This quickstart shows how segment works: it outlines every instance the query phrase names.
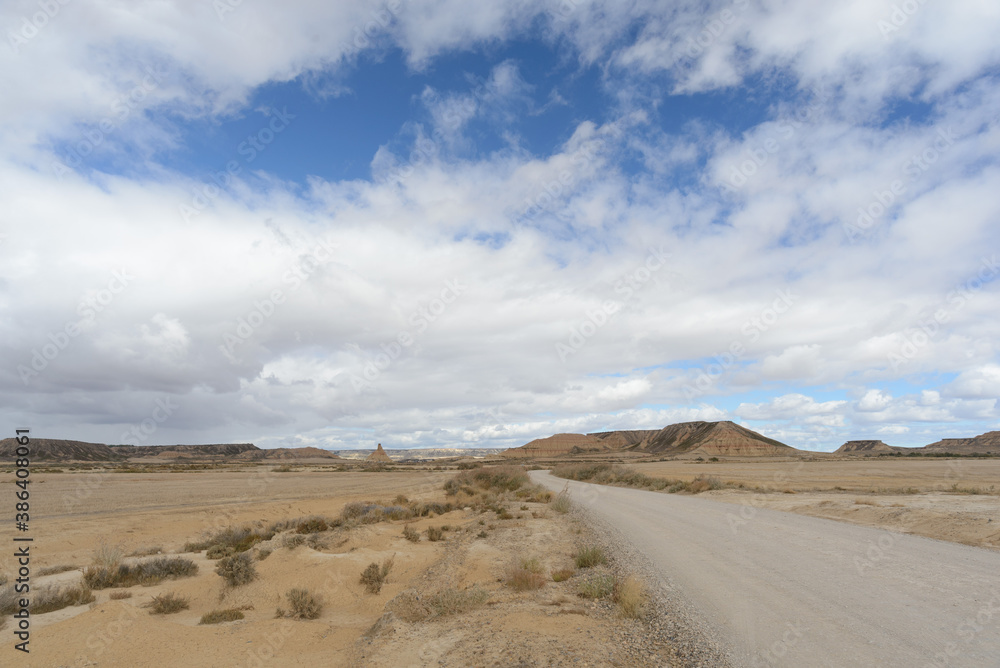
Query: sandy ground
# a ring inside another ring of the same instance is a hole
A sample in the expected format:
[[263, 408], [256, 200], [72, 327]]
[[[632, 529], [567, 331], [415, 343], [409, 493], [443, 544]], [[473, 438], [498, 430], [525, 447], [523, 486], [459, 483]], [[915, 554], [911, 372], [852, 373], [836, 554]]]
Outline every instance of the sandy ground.
[[993, 486], [996, 493], [1000, 493], [1000, 459], [960, 459], [861, 458], [855, 459], [823, 459], [810, 461], [792, 460], [698, 462], [677, 460], [628, 464], [647, 475], [688, 480], [700, 475], [715, 476], [726, 482], [737, 482], [772, 490], [817, 491], [842, 489], [856, 492], [901, 491], [911, 487], [921, 491], [947, 491], [954, 485], [961, 487], [978, 487], [985, 490]]
[[[1000, 550], [1000, 459], [962, 459], [925, 461], [873, 459], [852, 461], [786, 462], [660, 462], [634, 466], [646, 474], [688, 480], [700, 475], [714, 475], [724, 482], [742, 483], [756, 490], [720, 490], [701, 493], [704, 497], [740, 505], [742, 514], [751, 514], [754, 508], [768, 508], [885, 529], [996, 550]], [[985, 494], [954, 493], [952, 488], [990, 492]]]
[[[737, 666], [826, 667], [866, 666], [888, 668], [939, 666], [978, 668], [996, 666], [1000, 651], [1000, 628], [994, 614], [1000, 605], [1000, 552], [761, 508], [742, 514], [739, 507], [698, 495], [667, 494], [634, 489], [570, 482], [568, 486], [576, 501], [614, 526], [622, 538], [648, 557], [663, 580], [685, 595], [729, 644]], [[531, 477], [552, 489], [561, 489], [567, 481], [533, 470]]]
[[[95, 591], [96, 602], [32, 617], [31, 654], [8, 663], [13, 651], [5, 646], [0, 665], [45, 666], [356, 666], [669, 665], [670, 647], [649, 645], [639, 622], [622, 619], [610, 602], [594, 603], [576, 596], [578, 581], [548, 582], [539, 591], [515, 592], [500, 582], [510, 562], [522, 556], [538, 557], [546, 572], [572, 565], [572, 553], [588, 540], [586, 527], [539, 504], [509, 503], [514, 518], [500, 521], [494, 513], [462, 509], [410, 522], [418, 532], [432, 526], [451, 525], [445, 541], [411, 543], [402, 537], [403, 522], [388, 522], [323, 533], [326, 546], [283, 548], [282, 535], [254, 547], [274, 550], [256, 565], [260, 577], [248, 585], [228, 590], [203, 553], [184, 553], [200, 566], [197, 576], [130, 588], [131, 598], [110, 601], [111, 590]], [[268, 474], [210, 471], [154, 474], [37, 474], [32, 494], [33, 570], [59, 564], [86, 567], [101, 542], [123, 545], [126, 552], [159, 546], [164, 553], [180, 553], [184, 544], [222, 527], [311, 515], [337, 516], [345, 502], [363, 500], [388, 501], [401, 492], [411, 499], [445, 500], [440, 484], [452, 474], [437, 472], [362, 473], [312, 472]], [[476, 611], [427, 621], [407, 621], [398, 613], [400, 602], [454, 588], [461, 590], [474, 585], [488, 592], [488, 601]], [[287, 607], [285, 592], [299, 586], [321, 595], [326, 605], [319, 619], [307, 621], [274, 618], [276, 607]], [[368, 594], [358, 578], [369, 563], [395, 559], [388, 583], [379, 594]], [[144, 604], [165, 591], [188, 597], [191, 608], [171, 615], [150, 615]], [[197, 624], [205, 612], [229, 608], [242, 608], [246, 619], [207, 627]], [[33, 579], [35, 585], [79, 582], [80, 569]], [[13, 561], [5, 554], [0, 572], [12, 573]]]

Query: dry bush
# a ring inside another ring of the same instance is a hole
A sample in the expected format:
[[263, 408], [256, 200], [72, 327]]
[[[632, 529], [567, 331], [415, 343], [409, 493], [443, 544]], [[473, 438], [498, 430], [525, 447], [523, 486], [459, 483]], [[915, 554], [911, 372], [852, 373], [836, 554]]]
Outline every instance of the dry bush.
[[90, 588], [98, 590], [116, 587], [129, 587], [140, 584], [145, 585], [154, 584], [163, 580], [196, 575], [198, 569], [197, 565], [189, 559], [162, 557], [133, 565], [119, 564], [115, 567], [91, 566], [84, 570], [83, 579]]
[[131, 598], [133, 595], [131, 591], [125, 590], [111, 592], [109, 596], [109, 600], [121, 600]]
[[0, 595], [0, 615], [12, 615], [19, 609], [18, 602], [19, 598], [29, 597], [29, 610], [31, 614], [42, 614], [73, 606], [78, 606], [93, 602], [95, 598], [90, 588], [83, 584], [75, 584], [70, 586], [62, 586], [54, 585], [33, 589], [30, 596], [24, 594], [18, 595], [14, 590], [13, 584], [6, 588]]
[[257, 553], [257, 560], [262, 561], [266, 559], [272, 552], [272, 550], [267, 548], [261, 548]]
[[[553, 496], [552, 492], [538, 484], [534, 484], [518, 489], [515, 493], [515, 497], [521, 500], [538, 503], [548, 503], [552, 500]], [[527, 510], [527, 508], [522, 508], [522, 510]]]
[[257, 575], [253, 560], [249, 554], [245, 552], [233, 556], [227, 557], [219, 561], [216, 567], [216, 573], [223, 577], [230, 587], [234, 587], [246, 584], [256, 579]]
[[614, 584], [613, 601], [617, 604], [622, 615], [628, 618], [637, 619], [643, 617], [648, 599], [645, 587], [635, 576], [630, 575]]
[[374, 562], [369, 565], [362, 573], [360, 579], [360, 583], [365, 585], [368, 593], [374, 594], [378, 594], [383, 586], [387, 581], [387, 577], [394, 564], [394, 557], [389, 557], [380, 565]]
[[152, 556], [155, 555], [160, 554], [164, 551], [161, 546], [148, 546], [141, 548], [137, 549], [127, 556], [134, 557]]
[[521, 558], [513, 563], [508, 569], [504, 581], [506, 585], [517, 591], [526, 591], [538, 589], [545, 585], [546, 579], [543, 574], [543, 568], [541, 563], [537, 558], [531, 557], [529, 558]]
[[45, 576], [69, 571], [78, 569], [78, 567], [70, 565], [60, 565], [56, 566], [46, 567], [40, 569], [37, 573], [38, 576]]
[[207, 613], [202, 616], [199, 622], [200, 625], [216, 624], [226, 622], [241, 620], [245, 617], [242, 611], [235, 609], [228, 609], [224, 610], [218, 610]]
[[111, 569], [118, 566], [124, 557], [124, 550], [120, 544], [111, 545], [105, 541], [101, 541], [95, 551], [93, 562], [94, 566]]
[[311, 516], [300, 521], [296, 527], [296, 533], [301, 534], [313, 534], [329, 530], [331, 527], [325, 518], [317, 516]]
[[568, 513], [572, 507], [568, 485], [555, 497], [555, 499], [551, 504], [551, 508], [555, 511], [564, 514]]
[[409, 541], [414, 543], [420, 541], [420, 534], [414, 529], [410, 525], [406, 525], [403, 530], [403, 537]]
[[878, 506], [879, 504], [873, 500], [867, 499], [859, 499], [854, 499], [854, 504], [859, 505]]
[[696, 494], [704, 491], [715, 490], [723, 488], [723, 485], [719, 478], [712, 476], [698, 476], [687, 485], [687, 491]]
[[312, 534], [309, 534], [306, 543], [312, 549], [318, 551], [326, 549], [329, 545], [327, 538], [317, 532]]
[[427, 535], [429, 541], [434, 542], [439, 541], [444, 539], [444, 533], [442, 529], [437, 527], [428, 527], [426, 531]]
[[304, 535], [297, 534], [293, 535], [285, 536], [283, 540], [283, 547], [293, 550], [297, 547], [302, 545], [307, 541]]
[[577, 589], [578, 595], [584, 598], [598, 599], [610, 596], [613, 592], [615, 584], [615, 580], [614, 576], [606, 572], [597, 572], [588, 574], [580, 580]]
[[406, 622], [418, 622], [453, 615], [466, 613], [483, 605], [489, 599], [489, 593], [477, 585], [468, 589], [462, 590], [449, 588], [428, 596], [418, 597], [414, 592], [405, 592], [392, 600], [388, 608]]
[[506, 491], [513, 492], [528, 484], [530, 480], [525, 469], [521, 466], [506, 465], [500, 466], [479, 467], [474, 469], [462, 471], [457, 475], [445, 482], [444, 489], [447, 495], [455, 495], [460, 491], [480, 489], [485, 490]]
[[552, 572], [552, 578], [554, 582], [561, 582], [570, 579], [575, 573], [575, 569], [569, 568], [564, 568]]
[[607, 559], [602, 548], [595, 546], [588, 546], [580, 549], [574, 556], [574, 562], [578, 568], [589, 568], [594, 566], [607, 564]]
[[209, 556], [209, 558], [221, 558], [233, 554], [247, 551], [258, 542], [269, 540], [277, 533], [271, 529], [255, 528], [247, 526], [242, 527], [228, 527], [200, 541], [186, 543], [183, 549], [186, 552], [199, 552], [203, 550], [208, 550], [210, 554], [219, 556]]
[[189, 608], [189, 600], [172, 592], [168, 592], [163, 594], [156, 596], [145, 606], [151, 609], [150, 614], [173, 614]]
[[320, 598], [315, 596], [305, 589], [296, 588], [287, 592], [286, 596], [288, 600], [290, 608], [287, 612], [279, 607], [276, 612], [276, 617], [288, 617], [294, 619], [305, 619], [309, 620], [318, 618], [322, 612], [323, 604]]

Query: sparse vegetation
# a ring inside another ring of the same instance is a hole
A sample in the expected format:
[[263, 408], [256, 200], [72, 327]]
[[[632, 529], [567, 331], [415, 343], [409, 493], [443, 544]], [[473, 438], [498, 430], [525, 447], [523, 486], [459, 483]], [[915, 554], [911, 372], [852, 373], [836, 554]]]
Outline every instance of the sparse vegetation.
[[152, 556], [155, 555], [160, 554], [164, 551], [161, 546], [148, 546], [139, 548], [132, 552], [129, 556], [134, 557]]
[[637, 619], [641, 618], [644, 614], [648, 598], [645, 588], [639, 580], [630, 574], [622, 580], [616, 582], [613, 591], [613, 600], [617, 604], [622, 615], [628, 618]]
[[543, 574], [543, 568], [540, 560], [534, 557], [522, 557], [514, 562], [508, 569], [505, 579], [506, 585], [517, 591], [525, 591], [538, 589], [545, 585], [546, 579]]
[[554, 582], [562, 582], [571, 578], [575, 573], [575, 569], [569, 568], [564, 568], [552, 572], [552, 578]]
[[409, 525], [406, 525], [403, 530], [403, 537], [407, 540], [414, 543], [420, 541], [420, 534]]
[[387, 578], [394, 564], [394, 557], [391, 557], [382, 562], [381, 566], [377, 563], [373, 562], [362, 572], [360, 582], [365, 585], [368, 593], [377, 594], [381, 591], [382, 586], [387, 582]]
[[272, 550], [267, 548], [261, 548], [257, 553], [257, 560], [262, 561], [266, 559], [272, 552]]
[[578, 585], [577, 590], [578, 595], [584, 598], [595, 599], [606, 598], [612, 594], [615, 586], [615, 579], [610, 573], [604, 572], [596, 572], [587, 575], [581, 579]]
[[99, 590], [115, 587], [130, 587], [136, 585], [150, 585], [164, 580], [196, 575], [198, 568], [191, 559], [160, 557], [152, 560], [131, 565], [120, 563], [112, 567], [97, 565], [86, 568], [83, 575], [85, 583], [92, 589]]
[[[29, 610], [31, 614], [42, 614], [73, 606], [78, 606], [93, 602], [95, 598], [90, 588], [84, 584], [75, 584], [70, 586], [63, 586], [53, 585], [36, 589], [33, 586], [29, 601]], [[0, 615], [12, 615], [19, 609], [18, 599], [25, 596], [15, 592], [13, 583], [0, 592]]]
[[391, 604], [392, 611], [405, 621], [412, 622], [424, 621], [446, 616], [466, 613], [483, 605], [489, 599], [489, 593], [476, 585], [468, 589], [462, 590], [450, 588], [441, 591], [429, 596], [419, 597], [412, 593], [405, 593], [395, 598]]
[[244, 552], [220, 560], [216, 567], [216, 573], [223, 577], [228, 585], [232, 587], [240, 586], [248, 583], [256, 579], [257, 575], [253, 560], [248, 553]]
[[173, 614], [189, 608], [189, 600], [173, 592], [168, 592], [163, 594], [156, 596], [145, 606], [150, 608], [150, 614]]
[[125, 590], [121, 590], [119, 591], [111, 592], [109, 596], [109, 600], [121, 600], [131, 598], [133, 595], [131, 591]]
[[303, 619], [310, 620], [318, 618], [322, 612], [323, 606], [322, 600], [305, 589], [296, 588], [287, 592], [286, 597], [291, 610], [286, 611], [279, 607], [276, 612], [276, 617], [286, 617], [294, 619]]
[[212, 611], [203, 615], [198, 623], [202, 625], [216, 624], [226, 622], [241, 620], [245, 617], [242, 611], [235, 609], [220, 610]]
[[429, 541], [434, 542], [439, 541], [444, 539], [444, 533], [442, 529], [438, 527], [429, 527], [425, 530]]
[[292, 535], [285, 536], [283, 540], [283, 547], [292, 550], [306, 543], [306, 536], [299, 534]]
[[607, 564], [607, 559], [602, 548], [595, 546], [588, 546], [580, 549], [574, 556], [574, 562], [578, 568], [590, 568], [595, 566]]
[[555, 498], [551, 505], [551, 508], [558, 513], [565, 514], [571, 510], [572, 506], [569, 490], [568, 491], [568, 484]]
[[586, 464], [569, 464], [557, 466], [552, 469], [552, 474], [558, 477], [581, 481], [659, 491], [665, 490], [669, 493], [686, 492], [696, 494], [704, 491], [720, 489], [728, 486], [715, 476], [699, 476], [688, 482], [648, 476], [627, 466], [607, 463], [588, 463]]
[[69, 571], [78, 569], [78, 567], [70, 565], [59, 565], [55, 566], [40, 568], [37, 574], [39, 576], [45, 576]]

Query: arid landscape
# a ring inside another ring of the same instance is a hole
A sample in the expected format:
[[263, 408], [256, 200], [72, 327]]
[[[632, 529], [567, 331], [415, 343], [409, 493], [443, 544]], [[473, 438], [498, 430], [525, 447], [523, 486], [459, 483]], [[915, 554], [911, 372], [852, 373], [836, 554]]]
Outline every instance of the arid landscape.
[[[331, 665], [358, 666], [484, 665], [724, 665], [723, 643], [686, 614], [683, 598], [666, 597], [571, 497], [530, 484], [525, 468], [550, 468], [559, 477], [725, 502], [739, 518], [766, 508], [1000, 551], [1000, 459], [986, 454], [908, 457], [871, 448], [831, 455], [803, 452], [726, 423], [696, 423], [659, 431], [557, 436], [546, 441], [558, 448], [525, 445], [531, 455], [486, 452], [487, 457], [413, 458], [415, 464], [396, 463], [381, 447], [360, 458], [344, 458], [311, 449], [263, 452], [248, 444], [122, 450], [98, 444], [44, 440], [33, 477], [33, 588], [46, 611], [33, 613], [31, 666]], [[8, 553], [0, 561], [0, 575], [11, 581], [17, 565]], [[12, 606], [9, 583], [4, 605]]]

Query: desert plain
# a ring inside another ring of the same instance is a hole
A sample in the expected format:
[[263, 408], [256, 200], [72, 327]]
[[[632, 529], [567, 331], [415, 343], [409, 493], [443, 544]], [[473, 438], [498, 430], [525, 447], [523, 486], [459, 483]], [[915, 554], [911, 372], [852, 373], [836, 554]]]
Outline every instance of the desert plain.
[[[93, 590], [94, 601], [32, 616], [30, 666], [344, 666], [723, 665], [709, 641], [685, 626], [682, 610], [640, 594], [640, 614], [624, 614], [611, 589], [587, 596], [588, 586], [620, 588], [629, 566], [576, 508], [563, 513], [531, 486], [473, 496], [446, 493], [445, 483], [464, 472], [453, 466], [394, 466], [378, 472], [321, 463], [289, 466], [152, 466], [135, 473], [104, 466], [42, 468], [33, 474], [33, 586], [71, 587], [83, 581], [83, 571], [110, 553], [121, 563], [134, 564], [165, 557], [187, 559], [197, 567], [196, 574], [149, 583]], [[994, 458], [873, 458], [627, 462], [642, 474], [675, 480], [716, 479], [721, 485], [698, 495], [742, 507], [763, 507], [925, 536], [995, 550], [1000, 549], [1000, 460]], [[257, 578], [232, 587], [216, 571], [220, 560], [197, 543], [240, 527], [262, 533], [249, 550]], [[287, 611], [292, 589], [304, 589], [323, 605], [314, 618], [293, 618]], [[187, 607], [171, 614], [152, 614], [150, 604], [167, 593], [186, 600]], [[381, 589], [372, 593], [360, 579], [367, 567], [391, 564]], [[391, 512], [371, 522], [350, 518], [352, 508], [405, 508], [396, 519]], [[579, 568], [575, 559], [583, 549], [605, 552], [608, 563]], [[243, 618], [203, 625], [204, 614], [236, 610]], [[330, 520], [322, 530], [296, 529], [308, 518]], [[0, 575], [15, 573], [13, 557], [3, 554]], [[12, 496], [12, 478], [5, 479], [4, 496]], [[517, 574], [529, 580], [522, 588], [514, 579]]]

